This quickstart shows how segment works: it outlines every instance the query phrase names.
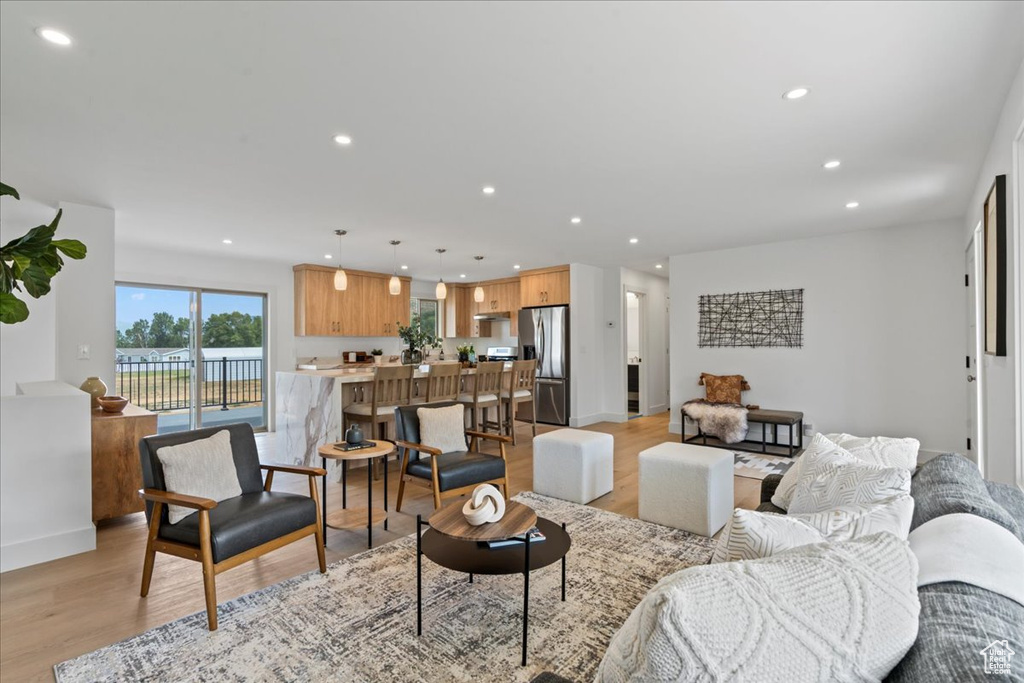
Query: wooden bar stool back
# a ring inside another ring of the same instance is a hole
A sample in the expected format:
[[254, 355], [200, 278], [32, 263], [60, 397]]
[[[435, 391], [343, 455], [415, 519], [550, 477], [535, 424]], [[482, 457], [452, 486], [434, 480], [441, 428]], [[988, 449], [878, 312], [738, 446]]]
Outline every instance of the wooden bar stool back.
[[[457, 400], [471, 411], [471, 429], [487, 431], [486, 411], [491, 408], [500, 409], [499, 397], [501, 389], [501, 382], [504, 366], [503, 362], [497, 361], [493, 362], [478, 362], [473, 379], [473, 391], [461, 392]], [[480, 411], [484, 412], [482, 424], [479, 419]]]
[[389, 434], [394, 423], [396, 406], [410, 405], [414, 366], [410, 365], [401, 366], [377, 366], [374, 371], [374, 378], [368, 387], [364, 386], [356, 390], [355, 401], [344, 409], [345, 427], [350, 423], [370, 424], [366, 438], [389, 439]]
[[426, 402], [431, 403], [442, 401], [453, 401], [457, 400], [461, 391], [461, 363], [457, 362], [450, 362], [431, 364], [427, 379]]
[[[534, 403], [537, 364], [537, 360], [522, 360], [513, 362], [507, 387], [502, 390], [501, 399], [504, 404], [507, 423], [514, 446], [517, 442], [515, 429], [516, 425], [517, 406], [521, 403], [528, 402]], [[531, 412], [533, 437], [536, 437], [536, 404]]]

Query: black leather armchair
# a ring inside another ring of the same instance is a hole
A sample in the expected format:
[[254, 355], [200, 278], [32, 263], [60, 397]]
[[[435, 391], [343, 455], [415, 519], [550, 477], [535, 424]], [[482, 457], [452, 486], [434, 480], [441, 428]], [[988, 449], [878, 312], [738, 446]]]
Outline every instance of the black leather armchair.
[[[434, 509], [440, 508], [442, 499], [471, 492], [476, 486], [485, 483], [500, 485], [507, 500], [509, 493], [505, 444], [512, 441], [511, 437], [491, 433], [468, 430], [464, 433], [470, 440], [465, 451], [442, 454], [439, 450], [421, 444], [417, 409], [422, 408], [441, 408], [460, 404], [453, 401], [396, 407], [396, 444], [399, 448], [402, 460], [402, 470], [396, 507], [396, 512], [401, 509], [406, 481], [424, 483], [433, 489]], [[498, 441], [500, 455], [497, 456], [473, 451], [478, 439]]]
[[[320, 571], [327, 572], [316, 477], [327, 474], [322, 468], [284, 465], [260, 465], [252, 427], [245, 422], [218, 427], [146, 437], [139, 444], [144, 487], [138, 494], [145, 500], [149, 530], [142, 579], [141, 596], [146, 597], [149, 591], [156, 552], [163, 552], [202, 563], [209, 629], [217, 630], [215, 575], [309, 535], [314, 535]], [[237, 497], [219, 502], [166, 490], [162, 467], [156, 451], [161, 448], [207, 438], [223, 430], [229, 431], [234, 463], [242, 493]], [[270, 491], [275, 471], [307, 475], [309, 480], [309, 496]], [[180, 505], [197, 511], [173, 525], [168, 522], [167, 505]], [[268, 472], [265, 482], [261, 470]]]

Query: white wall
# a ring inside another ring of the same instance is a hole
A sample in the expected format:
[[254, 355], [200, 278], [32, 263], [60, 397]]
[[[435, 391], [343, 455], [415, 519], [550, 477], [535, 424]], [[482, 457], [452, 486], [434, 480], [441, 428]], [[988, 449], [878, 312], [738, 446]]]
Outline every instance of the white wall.
[[[56, 237], [76, 238], [87, 246], [87, 257], [80, 261], [65, 259], [65, 267], [55, 278], [60, 287], [56, 297], [56, 379], [77, 387], [89, 376], [99, 376], [109, 388], [114, 386], [115, 335], [114, 260], [115, 212], [111, 209], [61, 202], [60, 206], [64, 213]], [[89, 347], [88, 359], [79, 358], [79, 346]]]
[[[697, 382], [700, 372], [745, 375], [752, 388], [743, 395], [744, 402], [781, 410], [801, 410], [816, 430], [917, 437], [925, 450], [964, 452], [966, 435], [966, 400], [963, 378], [966, 303], [962, 276], [963, 248], [960, 221], [945, 221], [671, 257], [671, 430], [680, 432], [680, 403], [704, 395]], [[697, 348], [698, 295], [789, 288], [804, 288], [804, 348]]]
[[[1015, 385], [1015, 367], [1018, 344], [1016, 318], [1015, 266], [1013, 257], [1007, 259], [1007, 335], [1008, 355], [1004, 357], [984, 356], [982, 399], [986, 478], [1005, 483], [1019, 482], [1024, 476], [1021, 470], [1016, 433], [1024, 408], [1018, 401]], [[1014, 177], [1012, 158], [1014, 140], [1024, 122], [1024, 64], [1023, 62], [1010, 89], [979, 175], [971, 201], [965, 209], [966, 218], [961, 231], [961, 248], [966, 247], [977, 224], [981, 221], [983, 204], [996, 175], [1007, 175], [1007, 216], [1011, 224], [1008, 231], [1007, 255], [1012, 255], [1017, 248], [1016, 241], [1020, 239], [1020, 226], [1012, 223], [1015, 215], [1013, 187], [1020, 181]]]
[[[575, 263], [570, 265], [570, 427], [583, 426], [610, 419], [605, 409], [603, 378], [607, 373], [604, 326], [605, 310], [605, 271], [597, 267]], [[622, 355], [617, 353], [615, 367], [624, 367], [621, 361]]]
[[91, 469], [91, 422], [88, 395], [74, 387], [60, 382], [19, 383], [20, 394], [0, 397], [0, 562], [0, 572], [27, 566], [95, 549], [95, 527], [92, 522]]

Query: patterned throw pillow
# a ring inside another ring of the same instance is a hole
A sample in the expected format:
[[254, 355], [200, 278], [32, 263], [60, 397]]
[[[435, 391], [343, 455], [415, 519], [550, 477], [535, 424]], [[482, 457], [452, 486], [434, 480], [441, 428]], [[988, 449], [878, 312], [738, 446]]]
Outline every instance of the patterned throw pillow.
[[800, 476], [787, 512], [794, 514], [821, 512], [838, 508], [874, 504], [900, 495], [909, 495], [911, 472], [903, 468], [885, 467], [865, 463], [838, 446], [832, 451], [807, 453], [804, 457]]
[[880, 436], [866, 437], [859, 437], [843, 433], [825, 434], [828, 439], [846, 450], [859, 459], [873, 464], [891, 467], [901, 467], [912, 471], [916, 469], [920, 442], [913, 438], [897, 438]]
[[423, 445], [440, 450], [442, 453], [461, 452], [467, 449], [464, 423], [465, 409], [461, 404], [440, 408], [417, 408], [417, 414], [420, 430], [420, 441]]
[[[230, 432], [222, 430], [207, 438], [157, 449], [157, 456], [162, 466], [166, 490], [177, 493], [211, 499], [218, 502], [241, 495], [242, 491], [235, 466], [230, 441]], [[197, 512], [192, 509], [174, 505], [168, 505], [169, 524], [174, 524]]]
[[713, 403], [724, 403], [741, 404], [742, 399], [741, 395], [743, 379], [743, 375], [716, 376], [712, 375], [703, 375], [706, 392], [706, 401]]
[[822, 452], [836, 449], [837, 445], [822, 434], [817, 433], [801, 455], [797, 457], [792, 466], [786, 471], [771, 498], [771, 503], [781, 509], [788, 510], [796, 486], [800, 478], [803, 463], [810, 452]]

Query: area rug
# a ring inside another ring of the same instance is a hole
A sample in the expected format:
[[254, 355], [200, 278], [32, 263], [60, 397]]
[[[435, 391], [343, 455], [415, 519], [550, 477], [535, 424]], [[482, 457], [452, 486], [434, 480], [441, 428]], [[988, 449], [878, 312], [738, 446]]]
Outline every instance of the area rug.
[[734, 452], [734, 474], [737, 476], [762, 480], [770, 474], [783, 474], [795, 463], [795, 458], [766, 455], [744, 452]]
[[558, 563], [530, 574], [530, 629], [528, 666], [520, 667], [523, 576], [480, 576], [470, 585], [465, 575], [442, 568], [423, 558], [423, 636], [416, 637], [415, 539], [412, 535], [332, 564], [326, 574], [313, 571], [220, 605], [218, 631], [208, 632], [205, 613], [197, 613], [55, 666], [57, 682], [116, 681], [527, 681], [545, 669], [577, 681], [591, 681], [610, 639], [651, 586], [670, 572], [709, 561], [715, 544], [710, 539], [589, 507], [525, 492], [515, 498], [536, 509], [541, 516], [566, 524], [573, 543], [567, 558], [567, 602], [560, 601], [560, 567]]

